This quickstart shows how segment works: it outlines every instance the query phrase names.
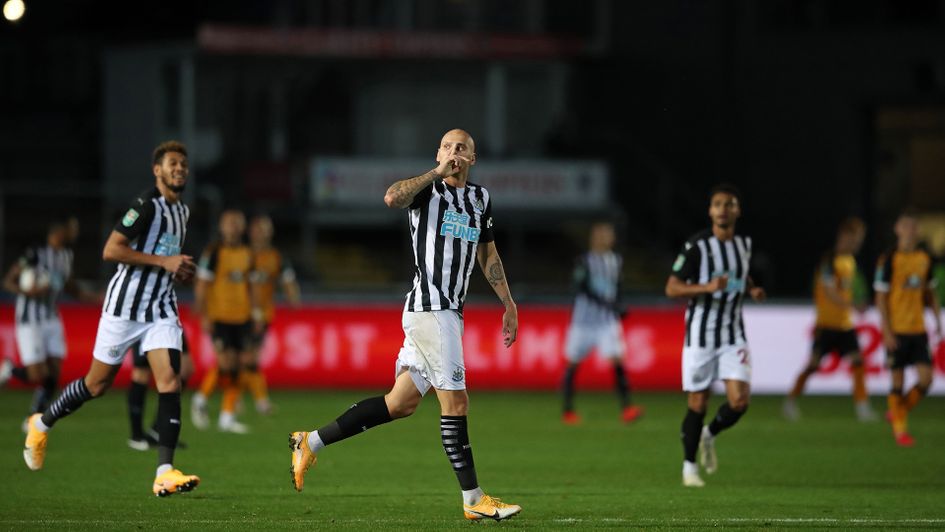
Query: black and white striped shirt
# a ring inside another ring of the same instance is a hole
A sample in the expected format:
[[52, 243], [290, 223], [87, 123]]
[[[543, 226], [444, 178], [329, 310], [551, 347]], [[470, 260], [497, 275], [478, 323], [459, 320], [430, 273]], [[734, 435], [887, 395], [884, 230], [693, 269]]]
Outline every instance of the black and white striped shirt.
[[49, 292], [43, 297], [28, 297], [22, 294], [18, 295], [16, 301], [16, 312], [17, 322], [21, 323], [36, 324], [46, 320], [59, 318], [56, 303], [72, 273], [73, 261], [73, 251], [66, 248], [57, 248], [47, 245], [28, 248], [19, 261], [22, 268], [31, 268], [36, 272], [37, 278], [41, 276], [47, 279], [49, 283]]
[[582, 324], [603, 324], [619, 317], [617, 307], [619, 292], [620, 275], [622, 266], [622, 257], [612, 251], [607, 251], [602, 253], [592, 252], [585, 253], [578, 258], [574, 273], [574, 281], [578, 291], [572, 313], [572, 322]]
[[672, 269], [672, 275], [689, 283], [704, 284], [716, 277], [729, 275], [726, 289], [690, 298], [686, 314], [686, 347], [717, 348], [746, 342], [742, 309], [744, 298], [747, 291], [752, 249], [752, 238], [737, 233], [732, 240], [719, 241], [709, 229], [692, 236], [685, 244]]
[[[133, 266], [121, 263], [109, 283], [103, 307], [103, 314], [140, 322], [151, 322], [157, 319], [164, 319], [178, 316], [176, 295], [170, 273], [161, 268], [150, 266]], [[168, 256], [179, 255], [185, 239], [189, 209], [181, 202], [168, 204], [156, 187], [138, 196], [114, 230], [129, 238], [132, 249], [148, 254]]]
[[415, 260], [415, 275], [412, 290], [408, 293], [405, 307], [406, 311], [462, 310], [470, 276], [476, 262], [476, 248], [478, 243], [488, 243], [494, 240], [492, 225], [490, 193], [482, 186], [468, 182], [464, 188], [453, 187], [442, 181], [437, 181], [424, 189], [416, 195], [408, 210], [408, 218]]

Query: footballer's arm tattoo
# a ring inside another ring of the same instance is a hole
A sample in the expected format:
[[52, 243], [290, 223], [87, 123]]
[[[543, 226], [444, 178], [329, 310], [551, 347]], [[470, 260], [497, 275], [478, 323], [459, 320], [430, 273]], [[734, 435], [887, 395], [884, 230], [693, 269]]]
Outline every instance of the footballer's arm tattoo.
[[504, 269], [500, 258], [496, 254], [494, 260], [488, 268], [487, 277], [488, 282], [494, 287], [505, 281]]
[[506, 277], [503, 264], [495, 247], [494, 242], [490, 242], [479, 246], [477, 250], [477, 259], [482, 270], [487, 280], [499, 298], [506, 307], [514, 304]]
[[392, 208], [405, 208], [409, 206], [418, 192], [435, 181], [444, 178], [433, 169], [422, 175], [398, 181], [391, 185], [385, 193], [384, 200], [387, 205]]

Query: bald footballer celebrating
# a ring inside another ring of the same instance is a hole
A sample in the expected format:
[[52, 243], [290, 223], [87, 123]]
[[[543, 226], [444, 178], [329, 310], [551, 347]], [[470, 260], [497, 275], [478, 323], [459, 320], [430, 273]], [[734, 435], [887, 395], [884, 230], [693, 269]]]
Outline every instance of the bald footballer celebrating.
[[485, 188], [468, 180], [471, 167], [476, 163], [474, 139], [466, 132], [455, 128], [443, 136], [436, 157], [437, 167], [419, 176], [395, 182], [386, 192], [384, 199], [389, 208], [407, 209], [415, 261], [415, 275], [412, 288], [407, 296], [402, 321], [405, 338], [395, 364], [395, 383], [388, 394], [359, 401], [331, 423], [310, 432], [295, 432], [290, 435], [293, 484], [298, 491], [302, 491], [305, 472], [316, 462], [316, 455], [322, 448], [381, 424], [409, 416], [415, 411], [424, 395], [433, 387], [441, 408], [440, 429], [443, 447], [461, 486], [465, 518], [470, 520], [493, 519], [498, 521], [518, 514], [522, 509], [485, 494], [478, 483], [467, 426], [468, 398], [466, 390], [462, 340], [463, 328], [462, 310], [473, 266], [477, 261], [505, 308], [502, 320], [506, 348], [515, 341], [518, 327], [517, 312], [494, 241], [490, 194]]

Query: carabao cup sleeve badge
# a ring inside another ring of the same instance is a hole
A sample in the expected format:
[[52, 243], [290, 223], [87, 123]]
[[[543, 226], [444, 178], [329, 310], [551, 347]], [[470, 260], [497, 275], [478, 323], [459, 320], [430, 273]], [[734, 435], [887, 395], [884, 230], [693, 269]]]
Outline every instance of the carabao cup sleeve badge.
[[122, 225], [125, 227], [131, 227], [139, 217], [140, 215], [136, 210], [132, 208], [127, 211], [122, 220]]

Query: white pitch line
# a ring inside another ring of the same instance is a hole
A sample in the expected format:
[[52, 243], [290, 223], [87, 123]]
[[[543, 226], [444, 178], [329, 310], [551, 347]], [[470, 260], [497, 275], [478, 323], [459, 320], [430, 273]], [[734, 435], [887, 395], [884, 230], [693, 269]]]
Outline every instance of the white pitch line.
[[656, 524], [668, 522], [686, 524], [715, 523], [782, 523], [787, 524], [826, 523], [849, 524], [945, 524], [945, 518], [915, 518], [893, 519], [869, 518], [757, 518], [667, 518], [663, 519], [655, 518], [569, 518], [553, 519], [552, 521], [558, 523], [593, 523], [597, 522], [610, 523], [639, 523]]
[[[672, 523], [681, 524], [750, 523], [812, 524], [816, 523], [831, 524], [907, 525], [912, 524], [945, 524], [945, 518], [913, 518], [893, 519], [871, 518], [806, 518], [802, 517], [738, 518], [620, 518], [602, 517], [600, 518], [561, 518], [549, 520], [556, 523], [632, 523], [649, 524]], [[100, 519], [0, 519], [0, 524], [128, 524], [153, 524], [154, 520]], [[234, 524], [243, 523], [270, 522], [271, 519], [250, 518], [242, 519], [167, 519], [166, 524], [216, 524], [229, 523]], [[410, 519], [367, 519], [363, 518], [341, 519], [337, 518], [333, 519], [337, 523], [403, 523]], [[292, 520], [283, 521], [287, 524], [323, 523], [322, 520]], [[544, 521], [538, 518], [537, 522]]]

